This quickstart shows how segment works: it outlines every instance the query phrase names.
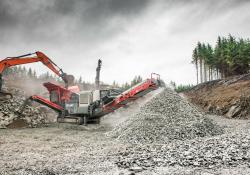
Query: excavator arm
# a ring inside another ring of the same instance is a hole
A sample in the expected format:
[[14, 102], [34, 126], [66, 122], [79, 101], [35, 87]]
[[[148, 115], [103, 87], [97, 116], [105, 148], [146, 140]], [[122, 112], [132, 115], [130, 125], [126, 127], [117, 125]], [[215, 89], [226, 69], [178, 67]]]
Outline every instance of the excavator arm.
[[[34, 52], [36, 53], [24, 55], [16, 57], [8, 57], [0, 62], [0, 73], [2, 73], [6, 68], [17, 65], [32, 63], [37, 62], [41, 62], [49, 68], [58, 75], [60, 75], [60, 72], [54, 67], [55, 63], [53, 63], [53, 61], [49, 59], [46, 55], [41, 52]], [[34, 57], [27, 57], [25, 56], [29, 56], [33, 55], [36, 54], [36, 56]]]
[[[60, 77], [62, 78], [62, 79], [65, 83], [65, 87], [68, 87], [69, 79], [73, 79], [73, 76], [69, 75], [68, 75], [62, 71], [62, 69], [57, 66], [52, 60], [43, 53], [38, 51], [37, 52], [19, 56], [15, 57], [8, 57], [0, 61], [0, 79], [2, 76], [2, 72], [3, 74], [4, 70], [10, 67], [18, 65], [26, 64], [38, 62], [41, 62], [56, 74]], [[1, 90], [1, 84], [0, 86], [0, 92]], [[33, 55], [35, 56], [32, 56]]]

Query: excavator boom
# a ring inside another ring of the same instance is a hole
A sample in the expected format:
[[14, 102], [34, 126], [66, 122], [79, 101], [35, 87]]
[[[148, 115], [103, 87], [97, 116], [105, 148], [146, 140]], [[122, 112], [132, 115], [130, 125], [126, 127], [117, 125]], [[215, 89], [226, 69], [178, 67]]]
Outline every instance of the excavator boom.
[[6, 95], [10, 93], [2, 92], [2, 74], [7, 68], [18, 65], [33, 63], [37, 62], [41, 62], [51, 70], [57, 75], [62, 78], [62, 79], [65, 83], [65, 87], [67, 88], [69, 84], [72, 84], [74, 80], [74, 79], [73, 75], [68, 75], [62, 71], [62, 69], [55, 64], [50, 58], [43, 53], [39, 51], [36, 52], [15, 57], [8, 57], [0, 61], [0, 93], [4, 95]]
[[[38, 62], [41, 62], [54, 72], [56, 74], [61, 77], [64, 74], [61, 68], [60, 68], [50, 59], [44, 54], [41, 52], [37, 51], [37, 52], [20, 56], [14, 57], [8, 57], [0, 61], [0, 73], [2, 73], [5, 69], [10, 67], [13, 66], [32, 63]], [[27, 57], [32, 55], [37, 55], [33, 57]]]
[[[56, 65], [52, 60], [43, 53], [38, 51], [37, 52], [19, 56], [15, 57], [8, 57], [0, 61], [0, 74], [2, 74], [4, 70], [10, 67], [18, 65], [33, 63], [37, 62], [41, 62], [56, 74], [64, 80], [66, 88], [68, 85], [68, 83], [67, 74], [63, 72], [61, 68]], [[31, 56], [34, 55], [36, 56]]]

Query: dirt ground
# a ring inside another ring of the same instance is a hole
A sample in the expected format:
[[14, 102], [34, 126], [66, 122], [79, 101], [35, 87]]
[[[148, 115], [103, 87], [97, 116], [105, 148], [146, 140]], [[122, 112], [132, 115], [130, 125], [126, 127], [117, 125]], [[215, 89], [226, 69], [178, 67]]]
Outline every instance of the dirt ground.
[[[116, 140], [106, 137], [105, 133], [113, 128], [111, 126], [107, 127], [105, 123], [98, 125], [79, 126], [70, 124], [54, 124], [44, 128], [22, 129], [6, 129], [0, 130], [0, 174], [75, 174], [132, 174], [130, 170], [119, 169], [116, 165], [116, 159], [115, 155], [119, 151], [126, 149], [127, 145]], [[175, 167], [160, 167], [153, 169], [149, 169], [138, 174], [207, 174], [250, 174], [250, 168], [245, 166], [231, 167], [222, 167], [218, 169], [207, 169], [187, 167]], [[209, 116], [221, 126], [225, 126], [227, 132], [233, 132], [239, 130], [250, 130], [250, 121], [246, 120], [226, 119], [219, 116]]]
[[61, 124], [59, 127], [54, 125], [46, 128], [23, 129], [1, 130], [0, 148], [1, 152], [0, 167], [1, 174], [77, 174], [108, 174], [108, 172], [116, 172], [118, 171], [114, 163], [112, 163], [112, 156], [109, 156], [110, 152], [121, 146], [117, 143], [111, 141], [104, 136], [104, 132], [101, 128], [91, 131], [85, 130], [85, 128], [79, 127], [73, 130], [72, 126]]
[[190, 90], [184, 93], [188, 98], [191, 102], [199, 106], [204, 110], [211, 113], [219, 115], [223, 115], [230, 118], [249, 118], [250, 114], [250, 107], [249, 109], [250, 98], [249, 94], [250, 90], [249, 88], [250, 84], [250, 74], [240, 75], [241, 76], [230, 77], [226, 79], [216, 80], [200, 84], [196, 86]]

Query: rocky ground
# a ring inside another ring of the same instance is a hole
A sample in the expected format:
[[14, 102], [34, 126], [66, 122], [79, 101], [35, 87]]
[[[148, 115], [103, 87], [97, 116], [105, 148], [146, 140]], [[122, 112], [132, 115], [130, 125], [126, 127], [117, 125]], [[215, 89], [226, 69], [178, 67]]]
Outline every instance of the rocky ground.
[[11, 90], [10, 88], [5, 91], [10, 92], [13, 94], [13, 98], [5, 98], [5, 96], [1, 96], [0, 99], [0, 128], [12, 128], [33, 127], [37, 127], [42, 125], [45, 124], [46, 114], [37, 107], [31, 106], [24, 106], [23, 110], [21, 109], [23, 104], [26, 99], [24, 93], [20, 90], [12, 88]]
[[155, 144], [141, 145], [126, 143], [104, 136], [108, 131], [104, 125], [89, 125], [87, 128], [83, 126], [74, 126], [67, 124], [57, 124], [44, 128], [18, 129], [4, 129], [0, 130], [0, 174], [43, 174], [41, 175], [63, 174], [122, 174], [126, 175], [131, 174], [184, 174], [211, 174], [250, 174], [249, 161], [249, 146], [250, 122], [245, 120], [227, 119], [217, 116], [210, 116], [208, 117], [224, 128], [225, 132], [223, 135], [182, 141], [172, 142], [165, 144]]
[[[198, 174], [250, 174], [250, 121], [246, 120], [233, 119], [229, 119], [218, 116], [206, 116], [184, 100], [180, 98], [170, 90], [159, 93], [157, 98], [149, 101], [138, 109], [132, 110], [137, 114], [133, 115], [122, 111], [118, 114], [114, 113], [115, 116], [124, 115], [122, 120], [111, 115], [106, 117], [100, 125], [88, 125], [87, 127], [67, 124], [52, 124], [47, 127], [41, 128], [17, 129], [4, 129], [0, 130], [0, 174], [99, 174], [115, 174], [119, 175], [146, 174]], [[155, 122], [153, 117], [149, 118], [148, 113], [155, 113], [158, 119], [159, 115], [162, 122]], [[162, 103], [158, 108], [155, 103], [159, 98], [163, 98], [169, 103]], [[166, 140], [156, 135], [169, 133]], [[153, 106], [160, 109], [165, 105], [164, 110], [157, 110], [149, 109]], [[142, 140], [138, 138], [140, 133], [144, 136]], [[181, 134], [183, 130], [190, 133]], [[112, 121], [115, 125], [110, 124], [108, 121]], [[125, 127], [132, 128], [125, 131]], [[197, 122], [201, 127], [196, 127]], [[140, 115], [144, 111], [146, 115]], [[154, 142], [147, 138], [153, 138]], [[166, 124], [168, 120], [171, 125]], [[147, 125], [150, 123], [155, 127]], [[140, 120], [137, 119], [139, 114]], [[173, 117], [177, 115], [177, 119]]]

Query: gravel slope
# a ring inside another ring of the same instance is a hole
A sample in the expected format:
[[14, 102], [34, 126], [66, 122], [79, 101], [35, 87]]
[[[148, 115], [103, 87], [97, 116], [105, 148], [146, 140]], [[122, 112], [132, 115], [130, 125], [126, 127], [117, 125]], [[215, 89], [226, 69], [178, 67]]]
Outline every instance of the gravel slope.
[[159, 94], [154, 98], [141, 107], [140, 111], [129, 119], [115, 127], [116, 128], [107, 135], [116, 138], [125, 142], [133, 143], [134, 144], [167, 143], [174, 140], [179, 140], [192, 139], [198, 137], [212, 136], [222, 134], [223, 130], [210, 119], [204, 116], [204, 114], [198, 110], [194, 106], [190, 104], [171, 89], [167, 88]]

